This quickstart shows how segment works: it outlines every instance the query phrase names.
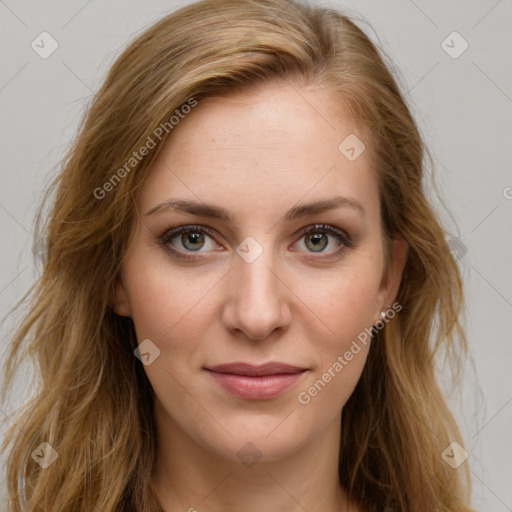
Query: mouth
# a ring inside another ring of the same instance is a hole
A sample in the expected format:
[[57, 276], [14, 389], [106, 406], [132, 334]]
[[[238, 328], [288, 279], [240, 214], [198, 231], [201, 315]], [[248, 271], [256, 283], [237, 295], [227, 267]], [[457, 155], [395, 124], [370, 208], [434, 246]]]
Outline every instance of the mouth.
[[246, 363], [236, 363], [224, 364], [206, 368], [205, 369], [211, 376], [217, 384], [229, 393], [240, 398], [251, 400], [262, 400], [274, 398], [280, 395], [296, 383], [309, 369], [290, 365], [285, 363], [277, 362], [268, 363], [261, 365], [253, 365]]

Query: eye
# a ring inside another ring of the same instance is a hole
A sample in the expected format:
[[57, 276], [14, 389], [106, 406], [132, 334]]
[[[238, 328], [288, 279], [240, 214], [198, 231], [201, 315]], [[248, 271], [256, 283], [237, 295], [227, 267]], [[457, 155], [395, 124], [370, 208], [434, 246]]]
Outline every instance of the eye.
[[[214, 234], [212, 230], [203, 226], [195, 225], [188, 225], [171, 229], [164, 232], [159, 238], [159, 243], [169, 252], [175, 257], [183, 259], [193, 260], [202, 258], [201, 253], [211, 250], [215, 250], [218, 246], [214, 240]], [[344, 249], [352, 246], [352, 242], [350, 236], [343, 231], [330, 225], [313, 225], [305, 228], [299, 232], [299, 242], [303, 242], [306, 253], [323, 254], [319, 257], [314, 257], [317, 259], [336, 256]], [[334, 245], [334, 250], [328, 251], [324, 250]], [[208, 240], [210, 240], [210, 247], [208, 247]], [[330, 238], [337, 241], [333, 243]], [[200, 250], [206, 248], [204, 252]]]
[[[352, 241], [348, 234], [332, 226], [323, 224], [321, 225], [314, 225], [303, 229], [300, 233], [301, 237], [299, 241], [304, 241], [303, 243], [306, 248], [306, 252], [319, 253], [327, 253], [327, 255], [321, 257], [331, 257], [339, 254], [344, 248], [348, 248], [352, 246]], [[334, 250], [328, 251], [324, 250], [329, 247], [334, 246]], [[329, 239], [335, 238], [336, 242], [332, 243]]]
[[[189, 225], [187, 226], [183, 226], [166, 231], [160, 239], [162, 245], [164, 245], [170, 252], [179, 257], [186, 258], [195, 258], [195, 255], [188, 255], [183, 252], [199, 252], [206, 244], [205, 243], [209, 237], [212, 241], [213, 234], [208, 228], [201, 226]], [[209, 249], [213, 249], [216, 245], [214, 242]]]

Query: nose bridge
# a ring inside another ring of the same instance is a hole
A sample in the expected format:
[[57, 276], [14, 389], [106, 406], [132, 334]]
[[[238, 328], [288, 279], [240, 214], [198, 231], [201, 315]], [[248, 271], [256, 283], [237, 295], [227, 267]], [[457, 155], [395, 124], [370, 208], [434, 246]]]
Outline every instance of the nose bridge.
[[241, 280], [241, 284], [245, 286], [246, 290], [241, 289], [243, 295], [247, 295], [252, 298], [258, 299], [261, 294], [266, 294], [273, 291], [276, 285], [276, 259], [269, 239], [265, 245], [251, 237], [249, 240], [243, 241], [237, 249], [237, 253], [239, 257], [235, 263], [236, 268]]
[[231, 281], [232, 290], [230, 294], [233, 300], [228, 307], [229, 311], [225, 318], [230, 328], [236, 328], [245, 332], [247, 336], [256, 339], [262, 339], [269, 335], [277, 327], [284, 325], [289, 317], [286, 312], [287, 308], [283, 286], [279, 278], [280, 265], [272, 244], [272, 236], [261, 237], [257, 238], [248, 237], [242, 241], [236, 249], [237, 254], [234, 260]]

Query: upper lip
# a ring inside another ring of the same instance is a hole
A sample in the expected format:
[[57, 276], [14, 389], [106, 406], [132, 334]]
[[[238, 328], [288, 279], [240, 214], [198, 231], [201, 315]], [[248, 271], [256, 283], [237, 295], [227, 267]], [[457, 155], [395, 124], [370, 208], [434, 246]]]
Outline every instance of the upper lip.
[[299, 367], [280, 362], [274, 362], [258, 365], [253, 365], [242, 362], [236, 362], [234, 363], [228, 363], [206, 368], [207, 370], [218, 373], [231, 374], [245, 376], [263, 376], [300, 373], [306, 370], [306, 368]]

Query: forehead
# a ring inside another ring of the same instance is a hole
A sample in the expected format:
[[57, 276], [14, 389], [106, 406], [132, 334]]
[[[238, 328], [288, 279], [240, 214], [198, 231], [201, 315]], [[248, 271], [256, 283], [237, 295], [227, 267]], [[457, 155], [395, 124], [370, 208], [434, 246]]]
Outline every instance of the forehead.
[[273, 204], [276, 210], [292, 206], [304, 198], [306, 202], [335, 195], [352, 196], [365, 203], [368, 210], [376, 210], [378, 201], [377, 186], [371, 164], [370, 151], [364, 149], [364, 136], [347, 116], [339, 115], [340, 107], [332, 93], [314, 86], [299, 88], [285, 82], [258, 87], [246, 92], [239, 92], [202, 101], [174, 128], [154, 163], [142, 188], [140, 198], [142, 208], [149, 208], [157, 202], [173, 197], [202, 200], [240, 210], [258, 208], [270, 209]]

